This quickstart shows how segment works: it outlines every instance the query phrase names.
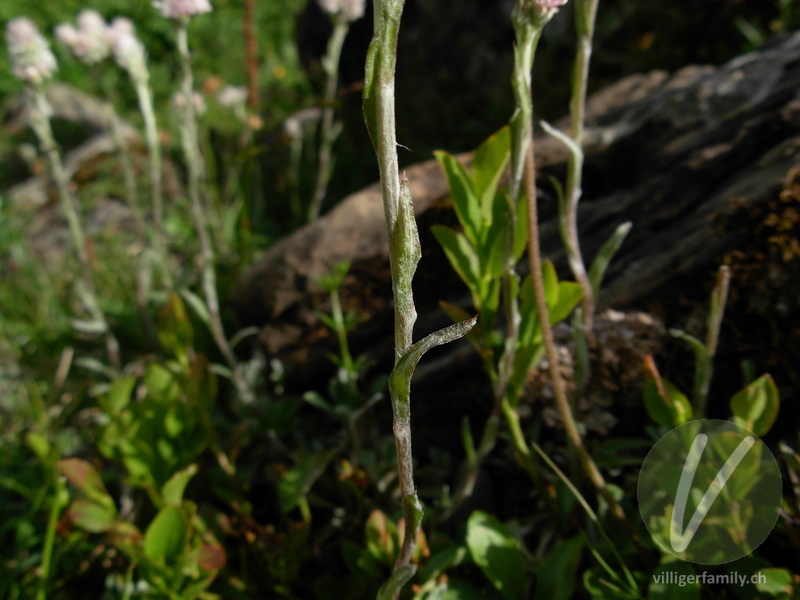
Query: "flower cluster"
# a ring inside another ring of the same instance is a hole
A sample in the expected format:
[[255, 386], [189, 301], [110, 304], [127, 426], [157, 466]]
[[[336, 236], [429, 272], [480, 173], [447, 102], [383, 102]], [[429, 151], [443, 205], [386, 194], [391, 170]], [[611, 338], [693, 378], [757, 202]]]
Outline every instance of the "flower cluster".
[[244, 105], [247, 101], [249, 93], [247, 88], [242, 86], [236, 86], [228, 85], [221, 89], [217, 96], [217, 100], [219, 104], [227, 108], [234, 109]]
[[55, 29], [55, 37], [62, 44], [71, 50], [78, 59], [89, 65], [94, 64], [108, 57], [112, 49], [112, 41], [109, 36], [109, 28], [101, 15], [94, 10], [86, 9], [77, 14], [77, 27], [67, 23], [60, 24]]
[[112, 23], [106, 32], [112, 47], [115, 60], [120, 67], [127, 71], [133, 80], [138, 84], [146, 82], [148, 78], [148, 72], [146, 62], [146, 52], [143, 45], [136, 36], [133, 24], [128, 18], [118, 17]]
[[365, 0], [318, 0], [320, 7], [327, 13], [335, 18], [339, 18], [347, 22], [352, 22], [363, 16], [365, 9]]
[[209, 0], [153, 0], [153, 6], [160, 11], [164, 17], [175, 19], [187, 19], [195, 15], [211, 12], [212, 8]]
[[49, 47], [48, 43], [41, 35], [33, 22], [26, 18], [21, 17], [10, 20], [6, 27], [6, 40], [13, 74], [21, 80], [39, 84], [51, 78], [57, 67], [56, 59]]

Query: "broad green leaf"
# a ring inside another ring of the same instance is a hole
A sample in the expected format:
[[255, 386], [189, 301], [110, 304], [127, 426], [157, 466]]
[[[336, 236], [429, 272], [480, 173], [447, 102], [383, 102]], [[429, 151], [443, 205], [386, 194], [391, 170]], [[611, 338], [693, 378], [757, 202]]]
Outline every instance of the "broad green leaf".
[[475, 510], [468, 520], [466, 542], [474, 561], [481, 569], [494, 586], [506, 600], [520, 600], [524, 597], [526, 565], [521, 549], [517, 541], [497, 518], [490, 514]]
[[[688, 578], [697, 574], [694, 568], [690, 563], [677, 560], [672, 561], [659, 565], [655, 570], [651, 578], [651, 582], [648, 589], [648, 600], [700, 600], [702, 587], [699, 582], [695, 581], [688, 583]], [[665, 579], [669, 577], [676, 577], [679, 579]]]
[[185, 489], [189, 482], [198, 471], [197, 465], [193, 464], [186, 468], [173, 474], [170, 478], [164, 485], [162, 489], [162, 499], [166, 505], [180, 506], [183, 500], [183, 496]]
[[481, 261], [482, 273], [485, 277], [498, 278], [502, 276], [505, 268], [505, 233], [508, 226], [509, 209], [507, 192], [501, 190], [496, 193], [492, 205], [492, 216], [488, 226], [482, 231], [482, 239], [479, 252]]
[[487, 138], [476, 151], [473, 157], [471, 166], [473, 174], [472, 178], [476, 194], [480, 199], [481, 212], [485, 223], [492, 222], [492, 204], [495, 200], [497, 187], [510, 157], [510, 129], [506, 126]]
[[583, 288], [577, 282], [563, 281], [558, 283], [558, 290], [557, 301], [552, 305], [548, 305], [550, 323], [554, 325], [566, 319], [580, 302], [583, 297]]
[[114, 529], [117, 513], [113, 503], [110, 506], [106, 503], [102, 503], [86, 498], [81, 498], [72, 502], [69, 507], [67, 512], [68, 516], [73, 523], [80, 528], [92, 533], [97, 533], [106, 532]]
[[431, 228], [434, 235], [442, 247], [449, 261], [458, 275], [475, 294], [480, 288], [480, 282], [481, 276], [479, 266], [479, 259], [473, 246], [466, 236], [447, 227], [436, 225]]
[[78, 489], [85, 498], [105, 507], [114, 509], [114, 501], [108, 493], [99, 474], [92, 464], [84, 460], [76, 458], [69, 458], [58, 461], [58, 467], [60, 472], [68, 481], [72, 485]]
[[[765, 568], [758, 571], [758, 577], [759, 581], [756, 582], [756, 587], [759, 591], [772, 597], [787, 600], [792, 597], [795, 589], [793, 574], [789, 570], [782, 568]], [[763, 577], [767, 581], [760, 581]]]
[[730, 404], [735, 423], [751, 431], [758, 436], [762, 436], [770, 430], [777, 418], [780, 406], [779, 393], [773, 379], [769, 374], [765, 374], [742, 390], [731, 399]]
[[143, 379], [144, 385], [147, 391], [147, 398], [159, 404], [167, 404], [176, 401], [179, 397], [181, 393], [179, 382], [174, 374], [168, 369], [162, 365], [155, 363], [151, 363], [148, 368]]
[[462, 564], [469, 556], [469, 550], [464, 546], [460, 545], [458, 546], [450, 545], [435, 553], [426, 561], [423, 579], [426, 580], [437, 578], [448, 569]]
[[114, 417], [118, 416], [129, 403], [136, 384], [136, 378], [132, 376], [125, 376], [114, 382], [106, 395], [101, 401], [102, 407], [108, 415]]
[[572, 539], [557, 545], [542, 559], [537, 570], [536, 600], [570, 600], [573, 596], [579, 554], [585, 543], [584, 535], [580, 535]]
[[416, 572], [416, 567], [412, 565], [406, 565], [394, 571], [387, 581], [382, 585], [377, 594], [376, 600], [393, 600], [396, 596], [409, 580], [413, 577]]
[[692, 410], [691, 405], [685, 395], [673, 384], [660, 376], [652, 356], [648, 354], [644, 361], [644, 401], [647, 412], [656, 423], [668, 427], [675, 427], [691, 420], [692, 416]]
[[606, 271], [611, 261], [621, 246], [630, 231], [632, 224], [631, 222], [626, 222], [619, 225], [609, 238], [600, 249], [592, 262], [589, 271], [589, 279], [594, 296], [597, 297]]
[[542, 278], [546, 301], [548, 309], [552, 308], [557, 303], [559, 290], [557, 273], [551, 260], [544, 260], [542, 263]]
[[183, 514], [180, 508], [176, 506], [167, 506], [160, 511], [148, 527], [144, 537], [144, 549], [146, 556], [156, 563], [161, 565], [170, 564], [175, 564], [183, 553], [186, 541], [187, 527]]
[[483, 219], [480, 208], [479, 201], [470, 176], [464, 166], [454, 156], [442, 151], [438, 151], [434, 153], [438, 162], [448, 181], [450, 192], [458, 219], [463, 228], [465, 233], [474, 246], [478, 245], [481, 238], [480, 232], [482, 229]]

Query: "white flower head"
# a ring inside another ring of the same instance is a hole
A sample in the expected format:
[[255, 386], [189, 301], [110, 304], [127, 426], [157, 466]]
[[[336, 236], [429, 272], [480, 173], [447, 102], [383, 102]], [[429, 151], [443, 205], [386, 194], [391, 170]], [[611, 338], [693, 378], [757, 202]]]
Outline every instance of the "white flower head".
[[236, 86], [228, 85], [221, 89], [217, 95], [217, 100], [219, 104], [227, 108], [235, 109], [244, 105], [247, 101], [249, 95], [248, 88], [241, 86]]
[[108, 57], [111, 53], [112, 47], [108, 35], [108, 26], [102, 16], [94, 10], [86, 9], [79, 13], [77, 20], [77, 29], [69, 24], [62, 24], [56, 27], [55, 34], [58, 41], [70, 49], [77, 58], [86, 64], [94, 64]]
[[26, 18], [21, 17], [10, 20], [6, 27], [6, 41], [11, 62], [13, 74], [21, 80], [37, 84], [49, 79], [57, 69], [57, 63], [48, 43], [41, 35], [33, 22]]
[[211, 12], [212, 8], [209, 0], [153, 0], [151, 4], [165, 17], [175, 19], [188, 19], [192, 16]]
[[[197, 92], [193, 92], [191, 96], [191, 106], [195, 115], [201, 115], [205, 113], [206, 109], [205, 101], [202, 95]], [[187, 107], [186, 99], [186, 95], [182, 92], [175, 92], [172, 97], [172, 104], [175, 110], [179, 112], [185, 112]]]
[[118, 65], [129, 73], [134, 82], [138, 84], [146, 82], [149, 78], [146, 62], [146, 52], [143, 45], [136, 36], [132, 22], [128, 19], [119, 16], [112, 23], [107, 32], [107, 41], [112, 45], [114, 57]]
[[365, 0], [318, 0], [320, 7], [331, 16], [335, 18], [340, 18], [347, 22], [352, 22], [362, 17], [365, 11]]

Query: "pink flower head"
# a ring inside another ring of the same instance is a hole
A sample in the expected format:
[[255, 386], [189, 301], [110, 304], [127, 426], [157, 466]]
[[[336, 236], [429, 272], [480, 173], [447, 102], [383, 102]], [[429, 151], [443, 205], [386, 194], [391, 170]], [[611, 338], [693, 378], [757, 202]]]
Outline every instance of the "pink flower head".
[[545, 23], [557, 13], [559, 8], [566, 4], [569, 0], [517, 0], [517, 7], [523, 14], [527, 14], [538, 20], [543, 19]]
[[48, 43], [41, 35], [33, 22], [26, 18], [20, 17], [10, 20], [6, 27], [6, 41], [11, 62], [13, 74], [21, 80], [38, 84], [51, 78], [53, 73], [58, 69], [55, 57], [51, 51]]
[[337, 17], [342, 19], [347, 22], [352, 22], [363, 16], [365, 9], [365, 0], [318, 0], [320, 7], [327, 13], [333, 17]]
[[160, 11], [164, 17], [175, 19], [187, 19], [195, 15], [211, 12], [212, 8], [209, 0], [153, 0], [153, 6]]
[[79, 13], [77, 20], [78, 27], [76, 28], [69, 24], [60, 24], [55, 29], [55, 34], [58, 41], [70, 49], [77, 58], [87, 64], [97, 63], [110, 55], [112, 47], [108, 39], [108, 27], [102, 16], [94, 10], [86, 9]]

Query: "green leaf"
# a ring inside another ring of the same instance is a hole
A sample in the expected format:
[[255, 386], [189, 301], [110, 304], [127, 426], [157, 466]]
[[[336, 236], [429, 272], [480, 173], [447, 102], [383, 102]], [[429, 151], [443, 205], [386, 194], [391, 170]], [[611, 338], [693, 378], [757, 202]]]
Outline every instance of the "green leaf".
[[185, 288], [180, 291], [180, 294], [188, 305], [189, 305], [198, 317], [207, 327], [211, 328], [211, 317], [205, 302], [202, 298], [190, 290]]
[[514, 243], [514, 259], [518, 262], [526, 248], [528, 240], [528, 215], [525, 194], [520, 194], [517, 207], [516, 213], [517, 214]]
[[193, 333], [192, 326], [180, 296], [173, 292], [169, 296], [168, 302], [161, 311], [159, 315], [159, 323], [157, 335], [160, 343], [168, 353], [184, 363], [188, 358], [188, 354], [193, 342]]
[[456, 272], [474, 294], [480, 290], [480, 278], [479, 259], [474, 247], [464, 235], [448, 227], [436, 225], [430, 229], [442, 247], [449, 261]]
[[109, 508], [114, 509], [114, 501], [108, 493], [103, 483], [100, 475], [91, 463], [81, 459], [75, 458], [69, 458], [58, 461], [58, 467], [59, 471], [68, 481], [72, 485], [79, 490], [82, 495], [88, 499], [102, 506]]
[[558, 285], [558, 279], [556, 271], [552, 261], [548, 260], [544, 260], [542, 263], [542, 277], [545, 294], [546, 302], [548, 309], [557, 303], [559, 290]]
[[[695, 580], [688, 584], [688, 578], [697, 574], [692, 565], [686, 562], [675, 560], [657, 566], [652, 576], [648, 591], [648, 600], [701, 600], [701, 584]], [[678, 581], [662, 579], [668, 577], [673, 577], [672, 573], [678, 577]]]
[[709, 387], [712, 375], [712, 357], [706, 344], [693, 336], [677, 329], [670, 329], [671, 335], [688, 343], [694, 353], [695, 361], [695, 370], [693, 398], [696, 406], [701, 407], [705, 405], [707, 392]]
[[483, 233], [483, 240], [479, 254], [480, 254], [482, 273], [486, 278], [500, 278], [505, 270], [505, 250], [504, 235], [507, 225], [508, 212], [507, 199], [507, 194], [502, 190], [496, 194], [493, 206], [494, 215], [491, 220], [491, 224]]
[[351, 262], [346, 260], [335, 263], [333, 266], [330, 273], [321, 277], [320, 278], [317, 283], [322, 289], [330, 293], [337, 291], [342, 287], [350, 270]]
[[298, 464], [283, 475], [278, 485], [278, 490], [282, 508], [284, 512], [288, 512], [295, 508], [303, 497], [307, 495], [314, 483], [324, 472], [333, 459], [338, 455], [340, 448], [336, 447], [323, 454], [314, 454], [302, 460]]
[[613, 233], [600, 249], [592, 262], [589, 271], [589, 279], [594, 296], [597, 297], [606, 271], [611, 261], [621, 246], [630, 231], [632, 226], [632, 222], [626, 222], [619, 225]]
[[148, 527], [144, 537], [144, 549], [146, 556], [158, 564], [175, 564], [183, 553], [186, 541], [186, 533], [187, 524], [180, 508], [176, 506], [167, 506], [160, 511]]
[[569, 600], [573, 597], [576, 571], [579, 554], [585, 543], [584, 535], [580, 535], [554, 547], [542, 560], [537, 571], [536, 600]]
[[42, 463], [48, 463], [51, 456], [52, 447], [46, 437], [40, 434], [32, 432], [26, 433], [25, 440], [26, 444], [37, 456]]
[[387, 581], [381, 587], [377, 593], [376, 600], [394, 600], [395, 597], [416, 572], [416, 567], [412, 565], [406, 565], [394, 571]]
[[198, 471], [197, 465], [193, 464], [186, 468], [173, 474], [170, 478], [164, 485], [162, 489], [162, 499], [166, 505], [180, 506], [183, 500], [183, 496], [185, 489], [189, 482]]
[[483, 218], [478, 198], [471, 179], [466, 169], [455, 157], [446, 152], [436, 151], [435, 156], [448, 181], [451, 196], [458, 219], [471, 243], [477, 247], [481, 238], [480, 232], [483, 228]]
[[389, 379], [389, 385], [393, 403], [397, 399], [408, 401], [410, 394], [410, 386], [413, 373], [421, 357], [432, 348], [458, 339], [465, 336], [477, 322], [477, 316], [470, 319], [442, 329], [430, 334], [416, 343], [402, 356], [393, 369]]
[[136, 384], [136, 378], [132, 376], [125, 376], [114, 382], [108, 392], [101, 400], [101, 405], [104, 411], [111, 417], [117, 417], [129, 403]]
[[114, 529], [117, 513], [112, 501], [111, 506], [105, 503], [101, 503], [87, 498], [81, 498], [72, 502], [69, 507], [67, 513], [70, 520], [78, 527], [92, 533], [98, 533], [110, 531]]
[[599, 600], [640, 600], [641, 596], [632, 592], [622, 588], [609, 580], [608, 574], [602, 568], [597, 567], [585, 570], [583, 576], [583, 583], [592, 598]]
[[552, 305], [548, 305], [550, 323], [554, 325], [566, 319], [580, 302], [583, 297], [583, 288], [576, 282], [564, 281], [558, 283], [558, 290], [557, 301]]
[[476, 195], [480, 198], [480, 205], [484, 223], [492, 222], [493, 211], [492, 205], [495, 200], [497, 187], [510, 158], [510, 129], [505, 126], [485, 140], [476, 151], [473, 157], [471, 166], [473, 175], [472, 179]]
[[517, 541], [497, 518], [490, 514], [475, 510], [468, 520], [466, 542], [474, 561], [481, 569], [494, 586], [506, 600], [520, 600], [524, 597], [526, 564], [521, 549]]
[[692, 417], [692, 407], [685, 395], [673, 384], [660, 376], [652, 356], [648, 354], [644, 361], [644, 401], [647, 412], [656, 423], [668, 427], [675, 427], [689, 421]]
[[770, 430], [777, 418], [780, 404], [778, 390], [772, 378], [768, 373], [761, 377], [736, 394], [730, 401], [730, 405], [734, 418], [734, 422], [758, 436], [762, 436]]
[[[758, 580], [755, 587], [761, 592], [773, 597], [787, 600], [794, 594], [794, 586], [793, 575], [789, 570], [781, 568], [765, 568], [758, 572]], [[761, 581], [762, 577], [767, 581]]]

